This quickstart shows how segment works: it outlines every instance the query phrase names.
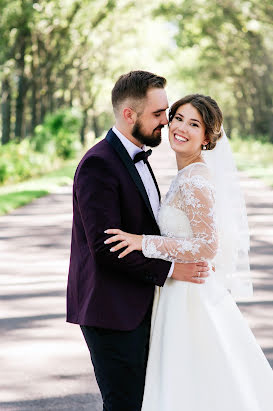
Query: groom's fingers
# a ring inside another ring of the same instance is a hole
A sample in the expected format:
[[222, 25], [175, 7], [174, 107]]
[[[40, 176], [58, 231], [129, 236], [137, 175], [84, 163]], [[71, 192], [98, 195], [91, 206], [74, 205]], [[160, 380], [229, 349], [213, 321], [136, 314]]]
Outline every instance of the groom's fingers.
[[209, 274], [206, 272], [199, 272], [195, 273], [193, 277], [196, 278], [205, 278], [209, 277]]
[[199, 273], [204, 272], [208, 272], [209, 270], [209, 268], [207, 267], [197, 266], [195, 270], [196, 273], [201, 272]]
[[197, 284], [201, 284], [205, 283], [205, 280], [198, 278], [199, 279], [192, 278], [194, 279], [189, 280], [189, 282], [196, 283]]
[[205, 261], [201, 261], [198, 263], [196, 263], [196, 266], [198, 269], [201, 268], [201, 267], [206, 269], [209, 270], [209, 266], [207, 262]]
[[201, 261], [195, 264], [198, 266], [208, 267], [208, 263], [205, 261]]

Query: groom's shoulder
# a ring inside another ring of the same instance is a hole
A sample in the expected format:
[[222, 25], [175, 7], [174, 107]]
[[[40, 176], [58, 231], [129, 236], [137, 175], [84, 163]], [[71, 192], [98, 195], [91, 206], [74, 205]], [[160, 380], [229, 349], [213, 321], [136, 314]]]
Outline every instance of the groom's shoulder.
[[82, 158], [80, 162], [81, 163], [90, 158], [95, 157], [105, 157], [110, 151], [110, 149], [109, 144], [105, 138], [103, 138], [103, 139], [93, 145], [85, 154]]
[[104, 138], [92, 146], [84, 155], [78, 164], [75, 176], [76, 177], [80, 170], [84, 167], [103, 167], [103, 168], [107, 167], [111, 167], [111, 163], [115, 160], [115, 156], [114, 152], [112, 148], [106, 139]]

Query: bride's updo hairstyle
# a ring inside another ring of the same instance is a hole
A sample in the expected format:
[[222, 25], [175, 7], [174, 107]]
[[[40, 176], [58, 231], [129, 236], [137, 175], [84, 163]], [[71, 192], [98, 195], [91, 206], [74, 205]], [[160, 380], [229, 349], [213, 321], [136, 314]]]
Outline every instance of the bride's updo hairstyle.
[[222, 137], [222, 133], [221, 128], [223, 120], [223, 116], [221, 111], [216, 101], [209, 96], [205, 96], [200, 94], [192, 94], [186, 96], [174, 103], [171, 107], [169, 111], [169, 123], [171, 122], [175, 115], [178, 108], [186, 104], [190, 104], [197, 109], [201, 116], [205, 125], [205, 131], [206, 139], [210, 141], [206, 146], [206, 150], [212, 150], [216, 146], [217, 140]]

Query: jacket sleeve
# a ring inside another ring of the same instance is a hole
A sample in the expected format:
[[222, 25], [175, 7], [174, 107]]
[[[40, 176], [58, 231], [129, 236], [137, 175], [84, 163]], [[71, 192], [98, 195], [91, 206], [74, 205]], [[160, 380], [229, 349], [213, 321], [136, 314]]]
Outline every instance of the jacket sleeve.
[[130, 276], [136, 280], [154, 284], [162, 286], [166, 280], [171, 264], [168, 262], [157, 259], [147, 259], [140, 251], [134, 251], [122, 259], [118, 259], [118, 253], [112, 253], [109, 251], [112, 245], [107, 245], [103, 243], [110, 236], [103, 232], [109, 228], [119, 228], [126, 231], [126, 227], [122, 227], [121, 204], [119, 181], [104, 159], [97, 157], [88, 157], [76, 173], [74, 191], [76, 196], [75, 200], [79, 210], [86, 237], [88, 243], [89, 251], [95, 258], [97, 263], [108, 268], [112, 268], [113, 272], [117, 272], [121, 275]]

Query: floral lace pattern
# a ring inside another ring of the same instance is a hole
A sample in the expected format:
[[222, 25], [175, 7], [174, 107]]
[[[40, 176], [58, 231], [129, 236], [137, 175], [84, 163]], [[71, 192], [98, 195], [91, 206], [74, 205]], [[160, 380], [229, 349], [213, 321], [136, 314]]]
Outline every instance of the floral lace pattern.
[[158, 220], [162, 236], [146, 235], [143, 236], [142, 246], [143, 254], [149, 258], [159, 258], [167, 261], [184, 263], [191, 262], [196, 262], [204, 260], [213, 260], [216, 254], [218, 245], [215, 212], [214, 188], [211, 182], [211, 177], [208, 168], [205, 163], [193, 163], [178, 172], [170, 187], [164, 202], [161, 207]]

